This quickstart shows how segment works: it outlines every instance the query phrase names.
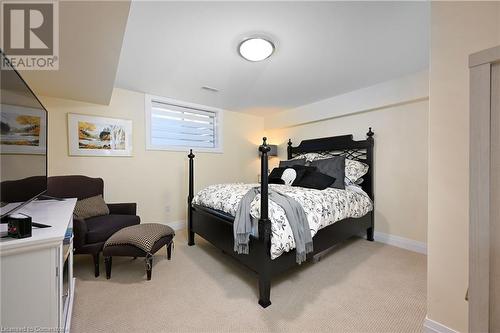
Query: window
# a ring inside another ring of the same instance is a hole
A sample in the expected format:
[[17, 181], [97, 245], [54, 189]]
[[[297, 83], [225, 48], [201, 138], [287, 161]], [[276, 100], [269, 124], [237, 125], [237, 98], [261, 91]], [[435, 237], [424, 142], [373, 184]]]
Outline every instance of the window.
[[197, 151], [222, 152], [221, 128], [222, 122], [222, 114], [221, 110], [216, 109], [204, 106], [181, 102], [165, 98], [148, 95], [147, 94], [145, 100], [146, 122], [146, 131], [147, 139], [146, 148], [152, 150], [168, 150], [185, 151], [192, 149]]

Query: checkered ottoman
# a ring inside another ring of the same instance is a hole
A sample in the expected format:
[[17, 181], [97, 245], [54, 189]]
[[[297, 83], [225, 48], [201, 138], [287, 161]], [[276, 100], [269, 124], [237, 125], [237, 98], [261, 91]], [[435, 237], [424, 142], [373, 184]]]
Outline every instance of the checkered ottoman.
[[171, 252], [175, 233], [173, 229], [166, 225], [154, 223], [145, 223], [123, 228], [111, 236], [106, 242], [103, 247], [103, 254], [105, 258], [106, 272], [107, 279], [111, 278], [112, 256], [145, 257], [145, 263], [147, 275], [147, 280], [151, 280], [151, 276], [153, 261], [153, 256], [162, 246], [167, 246], [167, 259], [171, 260]]

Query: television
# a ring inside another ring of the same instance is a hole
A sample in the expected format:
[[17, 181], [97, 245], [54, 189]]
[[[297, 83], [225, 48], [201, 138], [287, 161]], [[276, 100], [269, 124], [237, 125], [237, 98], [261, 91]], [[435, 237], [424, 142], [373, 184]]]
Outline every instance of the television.
[[0, 214], [2, 218], [14, 213], [26, 204], [43, 194], [47, 189], [47, 112], [45, 108], [11, 63], [6, 55], [0, 50], [1, 57], [0, 72], [0, 162]]

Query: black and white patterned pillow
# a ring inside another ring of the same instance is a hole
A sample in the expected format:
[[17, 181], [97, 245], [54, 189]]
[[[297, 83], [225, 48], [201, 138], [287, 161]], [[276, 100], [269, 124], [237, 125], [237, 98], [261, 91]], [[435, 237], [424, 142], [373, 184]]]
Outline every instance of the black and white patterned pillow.
[[369, 166], [366, 164], [359, 161], [352, 160], [348, 159], [346, 159], [345, 164], [345, 176], [348, 180], [354, 184], [362, 177], [368, 172]]
[[[345, 165], [345, 169], [346, 185], [358, 184], [359, 179], [367, 173], [369, 168], [367, 164], [362, 162], [349, 159], [346, 159]], [[331, 158], [335, 156], [333, 153], [327, 152], [323, 152], [319, 153], [307, 153], [299, 154], [292, 159], [303, 159], [305, 158], [307, 162], [312, 162], [318, 160]]]
[[311, 162], [316, 160], [325, 159], [331, 158], [335, 156], [337, 156], [332, 153], [328, 152], [322, 152], [320, 153], [317, 152], [313, 153], [303, 153], [299, 154], [292, 158], [292, 160], [303, 159], [304, 159], [308, 162]]

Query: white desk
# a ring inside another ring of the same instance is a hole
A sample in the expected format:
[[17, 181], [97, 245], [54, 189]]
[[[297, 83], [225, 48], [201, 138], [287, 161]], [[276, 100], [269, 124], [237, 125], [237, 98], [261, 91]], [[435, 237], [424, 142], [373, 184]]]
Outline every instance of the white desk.
[[35, 201], [22, 208], [19, 212], [31, 216], [33, 222], [51, 225], [51, 228], [33, 228], [32, 237], [20, 239], [8, 238], [0, 238], [1, 284], [1, 313], [0, 322], [2, 329], [13, 328], [31, 328], [36, 329], [49, 328], [69, 331], [74, 291], [72, 241], [68, 245], [63, 247], [63, 242], [67, 229], [72, 227], [72, 216], [76, 199], [68, 199], [63, 201]]

